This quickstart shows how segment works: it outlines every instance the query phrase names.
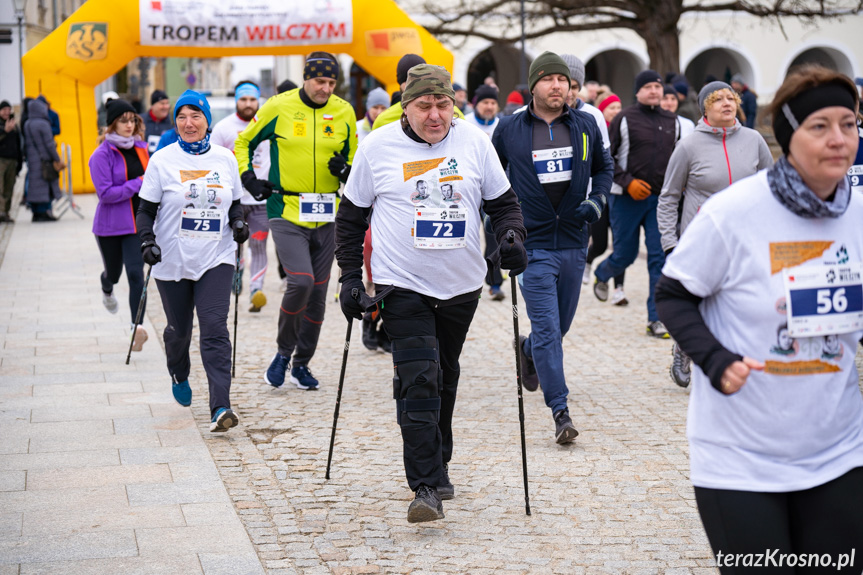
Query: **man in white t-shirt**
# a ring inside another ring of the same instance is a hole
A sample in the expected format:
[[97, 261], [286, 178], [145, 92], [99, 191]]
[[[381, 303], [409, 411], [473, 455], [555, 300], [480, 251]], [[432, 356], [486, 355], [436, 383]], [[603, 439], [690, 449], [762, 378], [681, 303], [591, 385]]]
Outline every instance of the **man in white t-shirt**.
[[[269, 224], [266, 208], [266, 200], [256, 201], [247, 190], [241, 200], [245, 219], [250, 227], [250, 273], [251, 303], [250, 312], [259, 312], [268, 300], [262, 290], [268, 262], [266, 246], [269, 233]], [[260, 91], [257, 85], [249, 81], [243, 81], [236, 85], [234, 92], [236, 107], [236, 113], [223, 119], [214, 126], [211, 136], [211, 143], [221, 146], [233, 151], [236, 138], [248, 125], [259, 109]], [[253, 169], [259, 179], [268, 179], [270, 163], [269, 154], [269, 142], [264, 142], [255, 150]], [[241, 283], [237, 283], [233, 289], [241, 289]], [[245, 262], [241, 259], [241, 275]]]
[[347, 319], [360, 318], [374, 302], [366, 295], [362, 278], [362, 248], [370, 210], [373, 246], [372, 257], [376, 294], [385, 298], [380, 311], [390, 338], [395, 369], [394, 392], [403, 441], [406, 477], [415, 497], [408, 510], [408, 522], [430, 521], [444, 517], [441, 501], [455, 496], [447, 471], [452, 452], [452, 420], [459, 375], [459, 357], [480, 296], [487, 267], [480, 245], [480, 206], [489, 215], [502, 243], [500, 265], [516, 274], [524, 270], [528, 258], [522, 244], [525, 233], [520, 207], [488, 137], [461, 120], [453, 120], [454, 96], [449, 73], [442, 67], [420, 64], [410, 69], [402, 100], [407, 121], [396, 122], [374, 131], [358, 150], [336, 219], [336, 256], [342, 272], [340, 302]]

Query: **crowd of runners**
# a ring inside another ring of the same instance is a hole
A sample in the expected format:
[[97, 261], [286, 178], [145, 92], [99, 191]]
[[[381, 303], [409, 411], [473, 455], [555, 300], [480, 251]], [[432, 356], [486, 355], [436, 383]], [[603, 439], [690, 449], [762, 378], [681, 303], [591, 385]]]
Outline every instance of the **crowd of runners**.
[[[505, 277], [516, 277], [531, 331], [512, 341], [526, 391], [542, 390], [556, 443], [569, 444], [580, 434], [569, 412], [570, 393], [562, 343], [575, 319], [582, 287], [603, 302], [626, 307], [625, 271], [636, 262], [643, 236], [649, 282], [644, 321], [646, 336], [669, 340], [671, 380], [691, 390], [688, 427], [695, 498], [714, 552], [743, 553], [779, 547], [782, 553], [844, 554], [863, 540], [863, 403], [854, 359], [863, 331], [863, 158], [858, 89], [849, 78], [812, 65], [790, 73], [768, 110], [780, 152], [776, 159], [757, 130], [744, 83], [712, 80], [696, 92], [683, 79], [644, 69], [634, 79], [634, 104], [623, 107], [620, 96], [585, 79], [585, 64], [574, 55], [544, 52], [530, 65], [527, 89], [509, 94], [502, 112], [500, 91], [491, 79], [476, 89], [471, 102], [445, 69], [414, 54], [404, 55], [397, 68], [398, 93], [370, 90], [360, 122], [351, 104], [334, 94], [341, 69], [334, 55], [315, 51], [307, 57], [300, 86], [286, 82], [262, 105], [260, 88], [249, 80], [235, 86], [236, 113], [214, 124], [206, 96], [188, 89], [173, 105], [157, 90], [145, 119], [115, 93], [105, 100], [103, 139], [89, 163], [99, 202], [92, 229], [105, 265], [100, 282], [107, 311], [119, 312], [113, 287], [127, 271], [132, 350], [141, 350], [148, 337], [140, 318], [151, 273], [168, 318], [164, 338], [172, 396], [184, 407], [192, 403], [190, 350], [194, 312], [199, 320], [201, 357], [208, 382], [212, 432], [224, 432], [240, 423], [231, 405], [232, 353], [228, 316], [232, 297], [248, 297], [250, 314], [281, 297], [271, 362], [260, 366], [261, 384], [315, 390], [322, 384], [312, 372], [332, 280], [338, 283], [338, 303], [348, 322], [359, 320], [365, 348], [393, 354], [393, 390], [408, 485], [415, 495], [406, 514], [410, 523], [444, 518], [443, 501], [457, 497], [448, 466], [454, 447], [452, 424], [460, 373], [459, 357], [480, 298], [507, 299]], [[32, 100], [27, 138], [46, 138], [50, 127], [45, 102]], [[266, 284], [268, 238], [273, 241], [283, 282], [280, 290]], [[0, 146], [18, 130], [0, 103], [6, 126]], [[336, 260], [340, 276], [330, 278]]]

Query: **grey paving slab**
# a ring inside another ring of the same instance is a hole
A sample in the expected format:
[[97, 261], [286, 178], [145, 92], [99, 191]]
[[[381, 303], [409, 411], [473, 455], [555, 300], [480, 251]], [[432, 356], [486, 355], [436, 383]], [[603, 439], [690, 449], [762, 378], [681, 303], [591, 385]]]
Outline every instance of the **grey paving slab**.
[[[173, 403], [164, 366], [164, 355], [156, 337], [125, 366], [125, 357], [129, 335], [126, 320], [103, 309], [97, 278], [102, 265], [87, 223], [65, 220], [42, 228], [18, 221], [0, 264], [0, 510], [0, 573], [161, 573], [203, 573], [197, 550], [162, 556], [154, 546], [146, 558], [140, 555], [135, 529], [146, 529], [145, 539], [159, 540], [158, 530], [187, 529], [180, 505], [166, 500], [221, 502], [220, 522], [232, 531], [215, 545], [199, 547], [213, 553], [238, 552], [255, 561], [255, 551], [236, 514], [190, 411], [162, 406], [156, 419], [150, 404]], [[176, 485], [168, 461], [183, 461], [181, 481]], [[184, 530], [186, 545], [206, 535], [203, 528], [193, 533]], [[127, 301], [127, 288], [121, 283], [115, 291], [121, 302]], [[150, 492], [134, 490], [149, 483], [160, 488]], [[30, 285], [28, 290], [7, 290], [6, 285]], [[172, 537], [161, 536], [162, 549]], [[144, 388], [155, 380], [163, 385]]]
[[135, 529], [137, 539], [138, 547], [141, 556], [148, 556], [159, 555], [163, 556], [180, 555], [187, 553], [223, 553], [234, 554], [255, 553], [247, 534], [241, 523], [238, 521], [233, 524], [226, 524], [220, 525], [218, 531], [206, 526], [195, 526], [155, 529]]
[[203, 553], [199, 554], [202, 568], [205, 575], [265, 575], [265, 571], [261, 565], [260, 561], [255, 553], [251, 551], [243, 554], [221, 554]]
[[186, 555], [184, 556], [158, 557], [124, 557], [108, 559], [92, 559], [85, 561], [68, 561], [28, 564], [22, 565], [21, 575], [55, 575], [59, 573], [66, 575], [193, 575], [203, 573], [198, 555]]
[[0, 455], [0, 469], [21, 469], [25, 470], [44, 469], [51, 469], [67, 467], [98, 467], [119, 464], [120, 460], [118, 451], [113, 449], [87, 451], [26, 454]]
[[157, 528], [180, 527], [186, 525], [183, 513], [179, 505], [163, 504], [148, 506], [129, 507], [125, 504], [55, 509], [44, 509], [24, 512], [23, 519], [22, 534], [30, 536], [52, 536], [56, 534], [67, 534], [71, 532], [85, 532], [103, 530], [122, 530], [142, 528]]
[[8, 565], [0, 564], [0, 575], [19, 575], [19, 565]]
[[83, 467], [56, 469], [32, 470], [27, 473], [27, 490], [39, 490], [60, 489], [117, 485], [131, 485], [145, 483], [167, 483], [173, 479], [168, 465], [164, 464], [153, 464], [151, 465], [116, 465], [104, 467]]
[[0, 471], [0, 491], [23, 491], [26, 487], [27, 472], [20, 470], [16, 470], [12, 471]]
[[129, 557], [138, 555], [134, 531], [129, 530], [119, 531], [96, 531], [55, 537], [25, 536], [0, 540], [0, 556], [9, 562], [22, 563], [31, 563], [78, 559], [85, 560], [114, 557]]

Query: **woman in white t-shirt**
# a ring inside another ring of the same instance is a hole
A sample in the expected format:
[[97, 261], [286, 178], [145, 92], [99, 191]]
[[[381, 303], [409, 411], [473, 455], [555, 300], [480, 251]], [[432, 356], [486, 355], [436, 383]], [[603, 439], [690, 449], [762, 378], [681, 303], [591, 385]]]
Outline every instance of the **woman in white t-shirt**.
[[238, 245], [248, 240], [249, 230], [243, 218], [240, 200], [243, 193], [236, 159], [229, 150], [209, 143], [211, 117], [209, 105], [204, 96], [188, 89], [177, 101], [174, 114], [179, 140], [165, 148], [150, 161], [139, 195], [141, 201], [136, 220], [144, 262], [151, 264], [168, 322], [164, 335], [168, 369], [172, 379], [172, 391], [177, 402], [184, 406], [190, 406], [192, 394], [188, 379], [191, 366], [189, 357], [194, 311], [198, 313], [201, 359], [208, 377], [212, 432], [223, 432], [237, 425], [238, 419], [230, 407], [231, 363], [231, 344], [227, 327], [231, 288]]
[[812, 65], [788, 75], [771, 105], [774, 131], [785, 155], [771, 168], [736, 183], [707, 200], [668, 259], [656, 289], [657, 310], [672, 335], [698, 368], [693, 370], [687, 432], [690, 444], [690, 474], [701, 519], [722, 574], [748, 573], [760, 555], [758, 573], [820, 573], [850, 561], [857, 546], [855, 573], [860, 571], [863, 534], [863, 404], [854, 357], [863, 329], [863, 198], [851, 192], [846, 173], [858, 150], [855, 114], [859, 100], [851, 80], [834, 71]]

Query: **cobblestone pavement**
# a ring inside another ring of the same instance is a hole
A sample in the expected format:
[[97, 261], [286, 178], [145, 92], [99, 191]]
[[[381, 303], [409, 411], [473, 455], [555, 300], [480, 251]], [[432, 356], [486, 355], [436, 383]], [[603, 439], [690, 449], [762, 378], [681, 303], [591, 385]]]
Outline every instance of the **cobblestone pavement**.
[[[405, 481], [391, 391], [392, 364], [388, 355], [367, 351], [361, 344], [358, 322], [354, 326], [330, 480], [324, 478], [346, 323], [334, 299], [335, 281], [331, 282], [327, 313], [317, 354], [310, 366], [322, 383], [319, 391], [302, 391], [288, 384], [276, 390], [263, 383], [263, 374], [275, 351], [279, 279], [272, 264], [264, 287], [270, 302], [260, 314], [248, 313], [248, 290], [240, 296], [238, 360], [232, 398], [241, 426], [222, 436], [209, 435], [204, 373], [196, 354], [191, 379], [195, 393], [192, 409], [230, 495], [269, 574], [413, 573], [716, 574], [689, 483], [685, 420], [688, 392], [675, 386], [668, 377], [671, 344], [645, 335], [647, 276], [643, 258], [627, 272], [628, 308], [596, 301], [589, 286], [583, 286], [580, 310], [564, 344], [572, 417], [581, 434], [572, 446], [556, 445], [552, 418], [539, 393], [524, 393], [531, 515], [525, 515], [509, 290], [506, 302], [481, 301], [461, 358], [461, 382], [454, 423], [455, 453], [449, 469], [457, 497], [444, 503], [446, 519], [416, 526], [406, 522], [406, 509], [413, 496]], [[165, 326], [161, 308], [154, 300], [147, 310], [159, 332]], [[522, 306], [521, 333], [530, 329]]]

